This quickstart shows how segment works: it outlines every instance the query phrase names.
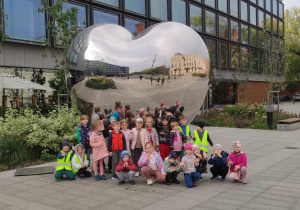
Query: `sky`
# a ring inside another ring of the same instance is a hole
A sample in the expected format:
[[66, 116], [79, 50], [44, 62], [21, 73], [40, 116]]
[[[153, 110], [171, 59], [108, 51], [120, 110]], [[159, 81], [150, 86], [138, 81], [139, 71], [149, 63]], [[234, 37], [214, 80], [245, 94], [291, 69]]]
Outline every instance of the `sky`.
[[290, 9], [295, 6], [300, 8], [300, 0], [283, 0], [283, 2], [285, 10], [288, 9]]

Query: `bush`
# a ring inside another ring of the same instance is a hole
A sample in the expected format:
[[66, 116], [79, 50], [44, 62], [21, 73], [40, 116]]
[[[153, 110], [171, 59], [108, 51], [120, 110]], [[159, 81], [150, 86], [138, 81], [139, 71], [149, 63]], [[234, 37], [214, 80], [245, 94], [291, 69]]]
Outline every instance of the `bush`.
[[192, 73], [192, 76], [201, 77], [207, 77], [207, 74], [201, 73]]
[[116, 87], [115, 83], [112, 79], [105, 77], [98, 77], [96, 78], [92, 78], [87, 81], [86, 82], [86, 87], [88, 87], [94, 89], [101, 89], [99, 90], [108, 89], [116, 89]]

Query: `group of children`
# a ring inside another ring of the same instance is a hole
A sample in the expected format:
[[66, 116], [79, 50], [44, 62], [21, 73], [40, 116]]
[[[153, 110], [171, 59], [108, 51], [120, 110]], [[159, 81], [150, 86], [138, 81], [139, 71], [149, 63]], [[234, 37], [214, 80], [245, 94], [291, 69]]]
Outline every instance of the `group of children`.
[[[191, 187], [196, 186], [196, 181], [202, 179], [201, 174], [207, 172], [207, 163], [213, 166], [210, 169], [212, 175], [211, 180], [216, 180], [219, 175], [224, 182], [228, 171], [228, 166], [230, 169], [230, 178], [241, 181], [246, 185], [247, 163], [247, 159], [245, 153], [241, 152], [241, 142], [234, 142], [233, 151], [230, 155], [222, 150], [222, 146], [219, 144], [214, 145], [214, 152], [209, 159], [207, 155], [209, 143], [212, 147], [213, 144], [208, 133], [204, 128], [204, 122], [198, 122], [195, 131], [191, 132], [190, 128], [186, 123], [186, 119], [182, 113], [183, 109], [175, 118], [170, 112], [170, 108], [161, 106], [157, 108], [155, 114], [141, 115], [140, 111], [137, 111], [137, 115], [134, 121], [135, 127], [129, 130], [128, 126], [134, 118], [125, 118], [130, 111], [122, 109], [120, 102], [116, 102], [116, 112], [107, 118], [103, 117], [94, 121], [91, 127], [88, 124], [88, 117], [85, 115], [81, 116], [81, 124], [77, 129], [78, 143], [72, 152], [67, 141], [63, 141], [63, 149], [59, 153], [57, 157], [58, 163], [56, 170], [55, 178], [60, 179], [65, 174], [69, 180], [80, 179], [81, 174], [87, 177], [91, 177], [91, 173], [88, 169], [90, 162], [90, 154], [92, 148], [94, 180], [106, 180], [104, 173], [105, 168], [107, 173], [111, 169], [113, 179], [118, 179], [120, 185], [125, 183], [125, 179], [129, 179], [130, 184], [135, 184], [134, 178], [142, 174], [147, 180], [147, 184], [151, 185], [156, 181], [162, 181], [169, 185], [172, 183], [180, 184], [177, 177], [180, 172], [183, 172], [185, 182], [187, 187]], [[109, 156], [108, 165], [106, 167], [103, 160]], [[193, 142], [193, 146], [189, 141]]]

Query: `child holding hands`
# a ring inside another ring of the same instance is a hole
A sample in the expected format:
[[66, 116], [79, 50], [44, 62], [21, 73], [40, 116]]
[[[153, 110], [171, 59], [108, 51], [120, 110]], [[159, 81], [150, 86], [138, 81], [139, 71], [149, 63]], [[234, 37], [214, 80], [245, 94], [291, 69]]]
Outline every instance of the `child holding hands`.
[[228, 155], [229, 154], [222, 150], [222, 145], [220, 144], [216, 144], [215, 146], [215, 150], [214, 154], [212, 154], [210, 159], [208, 160], [208, 164], [212, 165], [214, 166], [210, 168], [210, 170], [212, 174], [211, 180], [215, 180], [218, 176], [221, 176], [221, 180], [225, 182], [225, 178], [228, 172], [227, 159]]
[[170, 157], [165, 158], [164, 163], [164, 170], [166, 174], [167, 172], [166, 179], [166, 184], [169, 185], [171, 184], [171, 182], [176, 184], [180, 184], [181, 183], [177, 180], [177, 176], [181, 169], [180, 165], [177, 159], [175, 158], [177, 157], [176, 152], [172, 151], [169, 156]]

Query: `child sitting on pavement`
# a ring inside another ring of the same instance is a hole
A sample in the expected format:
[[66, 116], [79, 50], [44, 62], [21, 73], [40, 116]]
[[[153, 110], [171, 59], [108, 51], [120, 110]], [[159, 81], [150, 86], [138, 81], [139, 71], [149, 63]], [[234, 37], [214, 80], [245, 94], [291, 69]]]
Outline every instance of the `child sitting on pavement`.
[[69, 142], [67, 141], [63, 141], [62, 144], [62, 150], [58, 153], [57, 158], [58, 164], [56, 168], [56, 172], [54, 176], [57, 181], [62, 178], [65, 174], [70, 181], [75, 179], [74, 172], [73, 174], [71, 160], [73, 155], [73, 151], [71, 150], [69, 150]]
[[134, 179], [135, 175], [135, 170], [136, 172], [137, 168], [133, 162], [133, 161], [130, 156], [130, 153], [127, 151], [125, 150], [121, 152], [121, 158], [117, 167], [116, 168], [116, 173], [120, 180], [118, 184], [120, 185], [125, 183], [125, 179], [129, 179], [130, 183], [130, 184], [134, 185], [135, 183]]
[[[207, 161], [203, 159], [203, 153], [202, 149], [200, 152], [200, 147], [198, 145], [194, 145], [192, 146], [193, 152], [193, 153], [195, 156], [195, 157], [200, 159], [199, 164], [200, 165], [196, 166], [196, 172], [200, 173], [200, 175], [201, 175], [207, 171]], [[198, 179], [203, 180], [202, 176]]]
[[225, 182], [225, 178], [228, 172], [227, 159], [228, 155], [229, 154], [222, 150], [222, 145], [220, 144], [216, 144], [215, 146], [215, 150], [214, 154], [212, 154], [210, 159], [208, 160], [208, 164], [213, 165], [210, 169], [210, 170], [212, 174], [211, 180], [215, 180], [218, 176], [221, 176], [221, 180]]
[[91, 173], [89, 171], [87, 167], [89, 162], [87, 159], [87, 155], [85, 154], [83, 145], [79, 144], [77, 145], [76, 145], [74, 149], [75, 153], [73, 156], [72, 161], [72, 169], [76, 179], [81, 179], [80, 175], [82, 174], [87, 177], [91, 177]]
[[181, 171], [181, 168], [179, 163], [177, 159], [175, 158], [177, 157], [176, 152], [172, 151], [169, 156], [170, 157], [165, 158], [164, 163], [164, 170], [166, 174], [167, 172], [166, 179], [166, 184], [169, 185], [171, 184], [171, 182], [176, 184], [180, 184], [180, 181], [177, 180], [178, 173]]

